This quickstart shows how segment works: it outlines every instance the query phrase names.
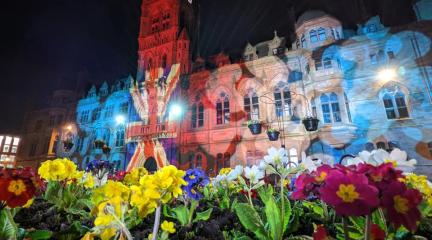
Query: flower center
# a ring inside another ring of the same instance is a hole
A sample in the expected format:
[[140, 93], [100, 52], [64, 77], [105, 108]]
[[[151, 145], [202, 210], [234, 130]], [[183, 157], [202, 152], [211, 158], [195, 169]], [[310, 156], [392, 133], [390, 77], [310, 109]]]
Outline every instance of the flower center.
[[26, 191], [26, 187], [23, 181], [21, 180], [13, 180], [9, 183], [8, 190], [8, 191], [13, 193], [18, 196], [21, 195], [22, 192]]
[[387, 163], [392, 163], [393, 167], [397, 167], [397, 162], [394, 160], [389, 159], [385, 159], [384, 162]]
[[406, 214], [408, 212], [409, 208], [408, 203], [408, 199], [404, 198], [399, 195], [397, 195], [393, 197], [394, 203], [394, 207], [397, 212], [402, 214]]
[[359, 194], [356, 190], [355, 186], [351, 184], [347, 185], [344, 184], [340, 184], [338, 191], [336, 193], [337, 196], [342, 199], [343, 202], [350, 203], [354, 202], [355, 200], [359, 198]]
[[319, 182], [323, 182], [326, 178], [327, 177], [327, 173], [325, 172], [321, 172], [318, 177], [317, 175], [315, 178], [315, 180]]
[[189, 175], [191, 176], [189, 178], [193, 180], [193, 179], [197, 178], [193, 175]]

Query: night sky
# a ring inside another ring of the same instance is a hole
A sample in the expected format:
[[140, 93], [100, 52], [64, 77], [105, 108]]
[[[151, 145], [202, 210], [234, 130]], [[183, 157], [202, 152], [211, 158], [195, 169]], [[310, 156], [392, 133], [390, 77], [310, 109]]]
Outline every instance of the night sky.
[[[135, 75], [136, 70], [138, 25], [140, 13], [140, 0], [56, 0], [22, 1], [7, 0], [2, 2], [0, 10], [0, 27], [1, 31], [0, 46], [0, 133], [19, 133], [25, 111], [44, 105], [54, 89], [65, 88], [74, 90], [92, 83], [110, 82], [130, 74]], [[293, 25], [288, 13], [289, 6], [294, 6], [296, 17], [308, 9], [321, 9], [341, 19], [345, 27], [355, 28], [357, 22], [364, 20], [366, 16], [353, 7], [352, 0], [202, 0], [200, 52], [204, 57], [221, 51], [230, 52], [241, 50], [248, 41], [254, 44], [260, 41], [268, 40], [273, 37], [273, 31], [277, 30], [280, 36], [291, 36]], [[367, 15], [380, 15], [385, 25], [396, 25], [414, 21], [414, 14], [408, 0], [366, 0]]]

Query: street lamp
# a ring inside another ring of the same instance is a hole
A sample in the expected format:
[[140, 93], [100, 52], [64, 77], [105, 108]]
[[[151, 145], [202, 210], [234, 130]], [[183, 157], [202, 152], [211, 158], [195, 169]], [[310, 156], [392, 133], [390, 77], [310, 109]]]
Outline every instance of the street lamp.
[[169, 118], [175, 120], [176, 120], [180, 119], [183, 113], [183, 109], [181, 105], [179, 103], [175, 103], [171, 105], [170, 104], [169, 114]]
[[397, 75], [396, 70], [392, 68], [386, 68], [379, 71], [377, 76], [378, 80], [386, 82], [393, 80]]
[[71, 131], [73, 127], [72, 128], [72, 124], [71, 126], [70, 124], [66, 126], [66, 129], [70, 131]]
[[124, 124], [126, 119], [125, 118], [123, 115], [119, 115], [117, 116], [116, 116], [115, 120], [118, 125], [120, 125]]

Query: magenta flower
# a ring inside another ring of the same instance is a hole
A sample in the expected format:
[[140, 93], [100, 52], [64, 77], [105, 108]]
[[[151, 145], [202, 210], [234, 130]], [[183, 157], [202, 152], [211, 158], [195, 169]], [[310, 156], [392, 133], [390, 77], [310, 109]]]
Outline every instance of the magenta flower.
[[402, 225], [409, 230], [413, 232], [417, 229], [417, 223], [421, 218], [421, 214], [417, 206], [422, 202], [422, 197], [419, 191], [415, 189], [408, 189], [404, 183], [398, 182], [396, 181], [389, 185], [387, 189], [383, 192], [382, 205], [387, 211], [388, 218], [395, 226], [397, 228]]
[[295, 189], [291, 195], [292, 200], [304, 200], [310, 197], [313, 190], [317, 187], [315, 177], [314, 177], [307, 173], [302, 173], [295, 181]]
[[345, 216], [360, 216], [370, 214], [379, 205], [378, 190], [375, 186], [369, 184], [368, 178], [364, 175], [351, 172], [345, 172], [338, 170], [334, 170], [329, 172], [328, 176], [326, 178], [325, 183], [320, 190], [321, 200], [330, 205], [333, 206], [337, 214]]

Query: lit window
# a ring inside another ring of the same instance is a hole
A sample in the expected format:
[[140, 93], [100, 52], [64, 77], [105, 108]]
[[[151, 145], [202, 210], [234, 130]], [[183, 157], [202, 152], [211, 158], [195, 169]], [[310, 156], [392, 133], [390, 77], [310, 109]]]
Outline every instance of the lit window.
[[191, 126], [192, 128], [196, 128], [203, 127], [204, 123], [204, 107], [202, 103], [200, 102], [193, 104], [191, 108]]
[[286, 87], [283, 89], [276, 88], [276, 89], [274, 93], [275, 104], [276, 116], [279, 117], [283, 117], [283, 116], [287, 117], [292, 116], [291, 99], [291, 95], [289, 90], [288, 87]]
[[224, 94], [226, 93], [221, 93], [220, 97], [216, 103], [216, 121], [217, 125], [225, 124], [229, 123], [230, 119], [230, 108], [229, 97]]
[[122, 129], [123, 130], [118, 130], [116, 133], [116, 137], [115, 146], [118, 147], [122, 147], [124, 144], [124, 130]]
[[4, 153], [8, 153], [10, 150], [10, 146], [12, 142], [12, 137], [6, 136], [5, 138], [5, 142], [3, 147], [3, 151]]
[[327, 38], [326, 34], [326, 30], [323, 28], [319, 28], [318, 31], [319, 40], [321, 41], [325, 41]]
[[127, 102], [125, 102], [121, 104], [120, 107], [120, 112], [123, 114], [127, 114], [128, 112], [129, 106]]
[[408, 118], [409, 116], [408, 109], [406, 103], [405, 96], [402, 92], [398, 91], [394, 94], [394, 95], [388, 92], [384, 94], [383, 99], [383, 101], [386, 113], [387, 119], [397, 119]]
[[291, 148], [289, 151], [289, 157], [288, 155], [290, 163], [293, 163], [295, 167], [296, 166], [298, 165], [298, 157], [297, 150], [295, 148]]
[[340, 109], [337, 95], [335, 93], [332, 93], [328, 94], [324, 94], [320, 97], [324, 123], [330, 123], [341, 122], [341, 120]]
[[244, 97], [244, 111], [246, 112], [248, 120], [259, 120], [259, 99], [255, 92], [251, 94], [249, 94]]
[[311, 30], [309, 34], [310, 36], [310, 40], [313, 44], [314, 43], [318, 41], [318, 37], [317, 32], [316, 30]]
[[113, 116], [114, 106], [112, 105], [109, 106], [108, 105], [105, 111], [105, 118], [111, 118]]
[[94, 111], [93, 109], [92, 117], [92, 121], [95, 121], [99, 119], [100, 117], [101, 112], [101, 108], [100, 107], [96, 108]]

